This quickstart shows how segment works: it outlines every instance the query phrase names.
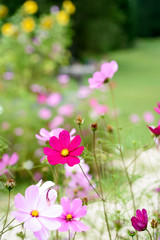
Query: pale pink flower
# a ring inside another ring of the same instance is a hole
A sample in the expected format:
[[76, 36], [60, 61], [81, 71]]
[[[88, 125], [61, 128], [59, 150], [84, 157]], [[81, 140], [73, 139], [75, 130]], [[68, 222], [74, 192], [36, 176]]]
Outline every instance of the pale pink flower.
[[53, 107], [57, 106], [60, 102], [62, 98], [61, 94], [59, 93], [53, 93], [49, 95], [46, 100], [46, 104], [48, 104], [48, 105]]
[[68, 84], [68, 83], [70, 79], [69, 75], [65, 74], [62, 74], [58, 76], [58, 80], [60, 84], [64, 85]]
[[65, 104], [67, 105], [63, 105], [58, 108], [58, 114], [61, 115], [68, 117], [71, 117], [73, 114], [74, 109], [73, 105], [69, 104]]
[[14, 77], [14, 73], [12, 72], [6, 72], [3, 74], [3, 78], [6, 80], [12, 80]]
[[129, 118], [132, 123], [138, 123], [140, 120], [139, 116], [136, 114], [131, 114]]
[[16, 218], [16, 220], [23, 224], [24, 228], [28, 229], [34, 233], [35, 237], [39, 240], [48, 239], [49, 235], [48, 230], [55, 230], [60, 227], [60, 225], [56, 218], [60, 216], [62, 212], [62, 208], [59, 204], [54, 204], [55, 198], [53, 200], [53, 204], [51, 200], [47, 195], [49, 190], [40, 190], [39, 186], [35, 185], [32, 185], [26, 189], [25, 193], [25, 197], [23, 197], [19, 192], [15, 197], [15, 205], [18, 210], [11, 213]]
[[38, 180], [42, 179], [42, 174], [39, 172], [34, 173], [34, 177], [33, 175], [35, 181], [40, 181]]
[[[41, 129], [40, 130], [40, 135], [36, 134], [35, 135], [37, 139], [45, 142], [50, 140], [50, 138], [54, 136], [58, 138], [60, 133], [61, 132], [65, 129], [61, 128], [58, 128], [54, 129], [51, 131], [50, 132], [43, 128]], [[73, 138], [75, 133], [76, 133], [76, 130], [74, 129], [72, 129], [70, 133], [71, 140]]]
[[86, 98], [90, 95], [91, 91], [89, 88], [90, 87], [84, 86], [80, 86], [80, 87], [77, 94], [78, 98], [82, 99]]
[[51, 109], [45, 108], [41, 108], [39, 111], [39, 117], [44, 120], [48, 120], [51, 116], [52, 114], [50, 110]]
[[50, 10], [51, 14], [55, 14], [59, 11], [59, 7], [55, 5], [51, 6]]
[[7, 154], [5, 154], [3, 155], [1, 160], [0, 161], [0, 175], [2, 175], [8, 172], [7, 167], [10, 166], [15, 165], [17, 162], [19, 158], [18, 154], [15, 152], [10, 156]]
[[10, 124], [7, 122], [2, 122], [1, 126], [3, 130], [8, 130], [10, 128]]
[[22, 136], [24, 134], [24, 130], [23, 129], [19, 127], [20, 128], [15, 128], [14, 130], [14, 134], [18, 136]]
[[31, 45], [27, 45], [29, 46], [26, 46], [25, 50], [27, 54], [32, 54], [34, 51], [34, 47]]
[[89, 78], [88, 83], [89, 81], [89, 87], [92, 88], [100, 88], [104, 83], [109, 81], [109, 78], [110, 80], [118, 69], [118, 65], [116, 61], [110, 61], [112, 62], [108, 62], [101, 65], [101, 70], [100, 72], [96, 72], [94, 73], [92, 78]]
[[32, 84], [30, 87], [31, 91], [35, 93], [41, 93], [43, 89], [43, 87], [37, 84]]
[[68, 198], [64, 197], [62, 197], [61, 200], [61, 206], [63, 207], [63, 211], [60, 217], [57, 218], [57, 220], [61, 223], [61, 227], [58, 230], [58, 231], [63, 232], [70, 230], [72, 232], [79, 232], [86, 231], [90, 228], [78, 220], [83, 217], [87, 214], [87, 209], [86, 205], [82, 206], [82, 202], [81, 199], [78, 198], [74, 199], [71, 203], [70, 200]]
[[62, 125], [63, 125], [64, 121], [64, 117], [60, 116], [57, 116], [54, 118], [53, 119], [49, 124], [49, 129], [53, 129], [58, 127]]
[[151, 112], [147, 111], [149, 112], [145, 112], [143, 115], [144, 120], [146, 123], [151, 124], [154, 122], [154, 116]]

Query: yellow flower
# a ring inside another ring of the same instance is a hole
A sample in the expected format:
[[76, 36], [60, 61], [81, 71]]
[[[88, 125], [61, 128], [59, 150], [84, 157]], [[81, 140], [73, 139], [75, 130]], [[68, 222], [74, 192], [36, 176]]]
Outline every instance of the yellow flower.
[[42, 18], [41, 21], [41, 27], [45, 29], [49, 29], [53, 27], [54, 21], [54, 19], [50, 16], [46, 16]]
[[35, 22], [33, 18], [31, 17], [27, 17], [23, 19], [21, 23], [21, 27], [23, 31], [27, 33], [32, 32], [35, 28]]
[[65, 10], [66, 10], [68, 14], [74, 14], [76, 10], [76, 8], [74, 4], [69, 0], [65, 0], [63, 3], [63, 6]]
[[12, 23], [6, 23], [2, 26], [1, 31], [4, 36], [13, 36], [15, 34], [16, 30], [15, 24], [14, 26]]
[[36, 2], [31, 0], [26, 1], [23, 5], [23, 9], [25, 12], [25, 13], [29, 14], [33, 14], [37, 12], [38, 10], [38, 6]]
[[7, 6], [3, 5], [0, 5], [0, 18], [4, 18], [8, 13], [8, 9]]
[[63, 10], [62, 10], [58, 12], [57, 15], [57, 22], [62, 25], [67, 25], [69, 21], [69, 15]]

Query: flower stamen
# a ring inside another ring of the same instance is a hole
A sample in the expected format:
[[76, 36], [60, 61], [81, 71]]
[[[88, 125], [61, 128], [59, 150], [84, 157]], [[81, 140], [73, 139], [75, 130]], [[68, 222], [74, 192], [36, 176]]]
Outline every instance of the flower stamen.
[[34, 217], [38, 217], [39, 216], [39, 212], [37, 210], [33, 210], [31, 213], [31, 216]]
[[65, 157], [69, 155], [69, 150], [67, 149], [62, 149], [61, 154], [64, 158]]
[[70, 214], [69, 213], [66, 217], [67, 221], [71, 221], [72, 219], [72, 215]]

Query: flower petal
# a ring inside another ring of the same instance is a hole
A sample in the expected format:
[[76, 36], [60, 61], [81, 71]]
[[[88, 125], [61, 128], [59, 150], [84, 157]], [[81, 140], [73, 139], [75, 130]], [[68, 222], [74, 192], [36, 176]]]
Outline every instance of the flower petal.
[[81, 209], [82, 205], [82, 203], [81, 199], [77, 198], [76, 198], [72, 201], [71, 208], [71, 215], [75, 215], [76, 212], [80, 209]]
[[40, 231], [36, 232], [34, 232], [35, 237], [39, 240], [45, 240], [49, 238], [49, 233], [48, 229], [47, 229], [44, 227], [42, 227]]
[[80, 159], [78, 157], [70, 156], [70, 154], [67, 158], [67, 164], [71, 167], [75, 165], [80, 163]]
[[28, 207], [28, 205], [25, 198], [24, 199], [24, 195], [23, 197], [19, 192], [15, 197], [15, 205], [18, 210], [25, 212], [29, 212], [30, 210]]
[[74, 220], [70, 222], [71, 231], [82, 232], [82, 231], [86, 231], [90, 228], [79, 221], [78, 220]]
[[63, 232], [70, 230], [69, 229], [69, 222], [66, 221], [66, 220], [58, 218], [58, 220], [61, 224], [60, 228], [58, 228], [58, 231]]
[[44, 226], [48, 229], [50, 230], [54, 230], [58, 229], [61, 225], [61, 223], [57, 220], [53, 219], [55, 218], [51, 218], [43, 217], [42, 216], [38, 218], [38, 221]]
[[25, 194], [26, 203], [28, 204], [28, 207], [31, 211], [36, 209], [39, 198], [39, 190], [38, 186], [34, 185], [32, 185], [26, 189]]
[[81, 143], [81, 137], [78, 135], [76, 135], [73, 139], [69, 145], [69, 146], [68, 150], [71, 151], [77, 148], [78, 148]]
[[70, 141], [70, 135], [68, 131], [64, 130], [61, 132], [60, 132], [59, 136], [59, 140], [61, 145], [64, 150], [65, 148], [68, 149]]
[[58, 153], [56, 157], [51, 155], [49, 156], [47, 156], [47, 157], [49, 164], [54, 165], [59, 164], [63, 164], [67, 163], [67, 161], [68, 157], [65, 157], [61, 156], [60, 152], [59, 155]]
[[50, 138], [49, 143], [52, 148], [58, 151], [61, 151], [62, 149], [62, 147], [58, 138], [54, 136]]
[[70, 154], [72, 156], [80, 156], [82, 153], [84, 149], [84, 146], [80, 146], [82, 147], [79, 147], [71, 151]]
[[14, 216], [15, 219], [21, 223], [25, 222], [26, 221], [30, 218], [31, 218], [31, 215], [28, 213], [20, 211], [13, 211], [11, 212], [12, 216]]
[[61, 200], [61, 205], [63, 209], [63, 212], [67, 215], [70, 211], [71, 206], [70, 205], [70, 201], [68, 197], [62, 197]]
[[31, 218], [26, 221], [25, 220], [24, 227], [25, 228], [26, 228], [33, 232], [35, 232], [41, 230], [42, 227], [38, 220], [39, 219], [35, 217], [31, 217]]
[[62, 213], [62, 207], [59, 205], [56, 204], [52, 205], [46, 209], [41, 210], [41, 212], [39, 214], [40, 218], [41, 216], [43, 217], [52, 218], [59, 217]]
[[45, 147], [44, 149], [43, 147], [44, 154], [48, 156], [49, 155], [51, 155], [56, 156], [56, 155], [58, 152], [51, 148], [47, 147]]

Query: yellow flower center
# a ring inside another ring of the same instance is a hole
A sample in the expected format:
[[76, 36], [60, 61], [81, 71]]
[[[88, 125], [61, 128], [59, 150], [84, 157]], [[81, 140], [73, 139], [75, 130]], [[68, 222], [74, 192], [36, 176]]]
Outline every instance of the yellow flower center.
[[31, 213], [32, 217], [38, 217], [39, 213], [37, 210], [33, 210]]
[[65, 157], [69, 155], [69, 153], [68, 149], [64, 149], [61, 151], [61, 155]]
[[73, 215], [69, 214], [66, 216], [67, 220], [67, 221], [71, 221], [72, 220], [72, 216]]

